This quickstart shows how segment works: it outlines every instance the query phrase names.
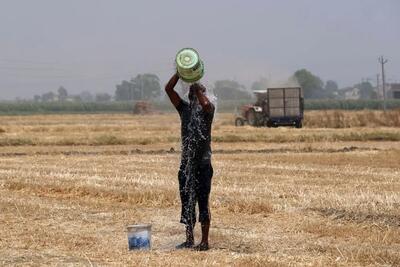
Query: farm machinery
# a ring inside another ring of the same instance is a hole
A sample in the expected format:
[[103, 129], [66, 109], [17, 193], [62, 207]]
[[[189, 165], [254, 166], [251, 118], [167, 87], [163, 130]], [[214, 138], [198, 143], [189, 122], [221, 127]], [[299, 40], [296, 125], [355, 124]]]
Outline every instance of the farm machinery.
[[285, 88], [270, 88], [263, 90], [254, 91], [257, 100], [255, 104], [251, 105], [245, 105], [241, 107], [240, 115], [239, 113], [235, 120], [235, 126], [244, 126], [246, 123], [252, 126], [265, 126], [269, 127], [288, 126], [293, 126], [297, 128], [302, 128], [304, 103], [301, 87], [287, 87]]
[[154, 111], [153, 107], [151, 103], [146, 101], [139, 101], [135, 103], [133, 107], [133, 114], [143, 115], [148, 114], [153, 114], [154, 112]]

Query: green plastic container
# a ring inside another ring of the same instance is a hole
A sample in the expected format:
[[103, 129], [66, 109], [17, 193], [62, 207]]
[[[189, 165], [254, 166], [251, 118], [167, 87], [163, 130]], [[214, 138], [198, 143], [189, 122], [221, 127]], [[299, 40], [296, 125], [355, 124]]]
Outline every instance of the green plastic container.
[[191, 48], [183, 48], [177, 53], [176, 58], [176, 65], [178, 74], [182, 80], [186, 82], [193, 83], [199, 80], [203, 77], [204, 73], [204, 65], [200, 58], [198, 53], [195, 49]]

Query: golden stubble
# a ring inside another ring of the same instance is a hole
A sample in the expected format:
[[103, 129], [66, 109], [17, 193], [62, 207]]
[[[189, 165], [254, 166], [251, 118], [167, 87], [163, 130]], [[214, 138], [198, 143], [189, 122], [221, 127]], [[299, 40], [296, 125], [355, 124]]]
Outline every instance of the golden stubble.
[[[270, 129], [232, 126], [232, 114], [217, 114], [214, 126], [213, 158], [214, 174], [211, 198], [212, 222], [210, 242], [212, 249], [205, 253], [174, 250], [174, 245], [184, 239], [183, 227], [179, 223], [180, 204], [178, 192], [177, 173], [179, 161], [179, 120], [176, 114], [148, 116], [114, 115], [57, 115], [1, 117], [0, 150], [0, 265], [150, 265], [183, 266], [187, 265], [244, 266], [350, 266], [371, 265], [396, 266], [400, 264], [400, 142], [395, 139], [400, 133], [399, 128], [377, 125], [337, 128], [315, 128], [311, 125], [302, 129], [284, 128]], [[153, 250], [149, 252], [127, 252], [125, 226], [133, 223], [153, 223]], [[320, 116], [325, 113], [312, 112], [305, 116]], [[345, 113], [351, 118], [359, 113]], [[201, 233], [196, 229], [196, 241]]]

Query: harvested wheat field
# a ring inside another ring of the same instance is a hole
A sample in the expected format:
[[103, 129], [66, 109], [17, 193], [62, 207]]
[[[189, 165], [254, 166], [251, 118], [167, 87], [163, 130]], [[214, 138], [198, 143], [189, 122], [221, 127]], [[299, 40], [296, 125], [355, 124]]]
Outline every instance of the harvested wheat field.
[[[173, 247], [184, 239], [183, 226], [179, 224], [180, 207], [177, 176], [180, 153], [178, 114], [140, 116], [124, 115], [61, 115], [0, 117], [0, 265], [72, 265], [188, 266], [400, 266], [400, 143], [399, 112], [391, 114], [391, 123], [386, 126], [383, 113], [373, 112], [375, 120], [372, 124], [355, 122], [360, 113], [334, 113], [309, 112], [303, 129], [234, 127], [232, 114], [217, 114], [213, 131], [213, 157], [214, 175], [211, 195], [212, 219], [210, 242], [211, 249], [207, 252], [177, 251]], [[136, 223], [152, 223], [152, 251], [129, 252], [124, 226]], [[323, 121], [326, 128], [318, 128], [318, 121]], [[201, 235], [196, 228], [196, 242]]]

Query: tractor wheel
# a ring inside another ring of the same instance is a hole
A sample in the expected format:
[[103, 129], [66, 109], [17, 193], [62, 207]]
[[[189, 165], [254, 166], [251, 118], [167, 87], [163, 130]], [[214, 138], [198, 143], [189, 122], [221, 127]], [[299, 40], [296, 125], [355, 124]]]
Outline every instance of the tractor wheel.
[[244, 126], [245, 123], [243, 119], [241, 118], [236, 118], [235, 121], [235, 126]]
[[254, 110], [252, 109], [250, 109], [247, 113], [247, 120], [249, 124], [249, 125], [254, 126], [258, 126], [256, 114]]
[[300, 120], [296, 122], [295, 127], [298, 128], [302, 128], [302, 121]]

